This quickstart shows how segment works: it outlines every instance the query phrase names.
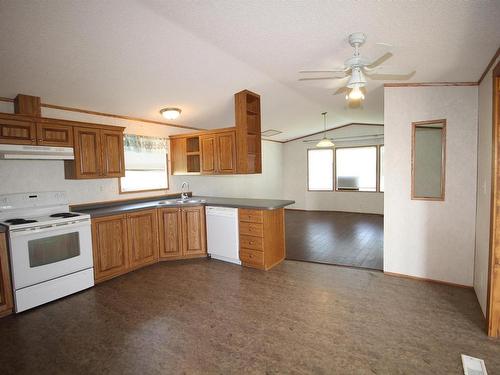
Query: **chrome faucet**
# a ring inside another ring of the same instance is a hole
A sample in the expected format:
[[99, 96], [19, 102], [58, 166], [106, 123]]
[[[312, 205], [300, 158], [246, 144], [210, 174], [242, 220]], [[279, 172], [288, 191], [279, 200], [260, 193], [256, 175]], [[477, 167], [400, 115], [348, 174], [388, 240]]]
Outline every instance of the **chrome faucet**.
[[181, 186], [181, 199], [184, 200], [188, 199], [189, 197], [186, 190], [185, 192], [184, 189], [184, 188], [188, 188], [186, 189], [189, 190], [189, 183], [187, 182], [183, 182]]

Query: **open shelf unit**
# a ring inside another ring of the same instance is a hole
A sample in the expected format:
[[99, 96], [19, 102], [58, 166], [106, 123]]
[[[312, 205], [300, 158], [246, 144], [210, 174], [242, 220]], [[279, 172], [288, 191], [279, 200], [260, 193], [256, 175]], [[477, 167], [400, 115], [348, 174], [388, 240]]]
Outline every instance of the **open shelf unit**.
[[235, 94], [235, 112], [238, 153], [237, 155], [238, 173], [261, 173], [262, 168], [261, 163], [261, 119], [260, 96], [248, 90], [244, 90]]

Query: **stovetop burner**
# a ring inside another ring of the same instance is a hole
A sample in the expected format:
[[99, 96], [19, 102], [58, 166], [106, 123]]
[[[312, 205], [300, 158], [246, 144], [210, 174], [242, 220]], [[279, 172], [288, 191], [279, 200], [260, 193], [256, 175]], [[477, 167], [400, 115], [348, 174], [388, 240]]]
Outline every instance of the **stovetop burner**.
[[31, 219], [16, 218], [14, 219], [9, 219], [4, 222], [15, 225], [32, 223], [35, 222], [37, 222], [37, 220]]
[[80, 216], [79, 214], [67, 212], [62, 212], [64, 213], [58, 213], [50, 215], [50, 217], [54, 217], [69, 218], [73, 217]]

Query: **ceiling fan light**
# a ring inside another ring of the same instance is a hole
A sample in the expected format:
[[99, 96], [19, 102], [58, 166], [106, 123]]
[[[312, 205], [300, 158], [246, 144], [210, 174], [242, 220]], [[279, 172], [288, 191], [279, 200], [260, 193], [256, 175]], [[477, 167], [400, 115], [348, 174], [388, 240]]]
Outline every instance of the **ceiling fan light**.
[[350, 92], [346, 96], [346, 100], [354, 100], [352, 101], [364, 100], [365, 97], [363, 93], [358, 86], [353, 87]]
[[334, 145], [334, 144], [331, 140], [327, 138], [322, 138], [316, 145], [316, 147], [321, 148], [333, 147]]
[[173, 120], [179, 117], [182, 111], [178, 108], [164, 108], [160, 110], [160, 114], [166, 119], [169, 120]]

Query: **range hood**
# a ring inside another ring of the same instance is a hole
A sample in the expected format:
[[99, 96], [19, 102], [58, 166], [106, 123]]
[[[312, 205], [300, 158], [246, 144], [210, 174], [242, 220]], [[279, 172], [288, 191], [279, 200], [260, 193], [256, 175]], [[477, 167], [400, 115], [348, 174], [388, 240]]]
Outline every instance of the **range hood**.
[[19, 159], [28, 160], [28, 159], [35, 160], [74, 160], [74, 152], [72, 147], [55, 147], [41, 146], [19, 145], [14, 145], [0, 144], [0, 159], [9, 160]]

